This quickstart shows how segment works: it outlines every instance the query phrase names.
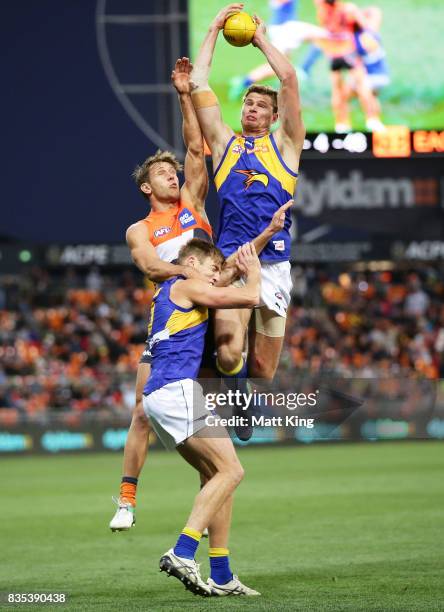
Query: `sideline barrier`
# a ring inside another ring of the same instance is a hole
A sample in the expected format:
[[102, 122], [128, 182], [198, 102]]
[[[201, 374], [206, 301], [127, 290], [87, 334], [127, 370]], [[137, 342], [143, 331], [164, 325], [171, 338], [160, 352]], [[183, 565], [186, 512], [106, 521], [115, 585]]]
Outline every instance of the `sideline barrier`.
[[[256, 426], [252, 439], [246, 444], [233, 437], [234, 442], [240, 446], [260, 444], [306, 444], [317, 442], [367, 441], [429, 439], [444, 440], [444, 381], [405, 379], [309, 379], [302, 377], [286, 384], [281, 380], [267, 387], [260, 381], [248, 381], [248, 388], [254, 398]], [[130, 417], [94, 420], [90, 414], [82, 419], [80, 415], [65, 414], [55, 417], [48, 414], [44, 422], [35, 423], [3, 419], [0, 409], [0, 456], [19, 455], [102, 452], [122, 452], [126, 439]], [[230, 392], [216, 379], [201, 379], [196, 385], [197, 397], [194, 408], [208, 417], [210, 430], [214, 418], [231, 419], [233, 409], [229, 402]], [[153, 432], [150, 438], [150, 447], [163, 449]], [[216, 403], [218, 407], [217, 414], [212, 411]]]

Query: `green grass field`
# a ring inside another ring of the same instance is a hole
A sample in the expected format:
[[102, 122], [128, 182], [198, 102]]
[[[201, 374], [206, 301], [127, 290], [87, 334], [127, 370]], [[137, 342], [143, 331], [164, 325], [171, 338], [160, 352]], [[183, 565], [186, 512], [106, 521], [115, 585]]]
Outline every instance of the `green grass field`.
[[[114, 510], [109, 496], [117, 491], [121, 460], [119, 455], [64, 456], [35, 458], [10, 458], [1, 460], [3, 513], [0, 530], [2, 553], [0, 592], [67, 592], [69, 603], [61, 609], [80, 610], [169, 610], [346, 611], [372, 610], [427, 611], [444, 610], [443, 484], [444, 458], [443, 443], [408, 442], [277, 448], [250, 448], [239, 451], [247, 475], [236, 496], [231, 546], [232, 568], [250, 585], [262, 591], [262, 597], [245, 599], [228, 598], [200, 599], [185, 591], [179, 582], [158, 572], [158, 558], [172, 545], [185, 520], [197, 488], [197, 476], [173, 453], [153, 452], [141, 481], [136, 526], [130, 533], [112, 534], [107, 527]], [[205, 540], [199, 554], [206, 575], [207, 564]], [[54, 606], [24, 605], [15, 609], [47, 609]]]
[[[365, 7], [374, 4], [383, 10], [382, 37], [386, 51], [392, 82], [381, 93], [382, 115], [384, 123], [407, 125], [412, 129], [444, 129], [444, 72], [441, 65], [441, 59], [444, 54], [444, 38], [441, 33], [444, 20], [444, 3], [440, 0], [383, 0], [374, 3], [368, 0], [354, 0], [355, 4]], [[228, 101], [228, 83], [234, 75], [244, 75], [264, 61], [263, 55], [251, 45], [240, 49], [231, 46], [220, 36], [216, 49], [210, 81], [222, 104], [224, 120], [236, 130], [240, 128], [240, 101]], [[304, 116], [304, 121], [308, 131], [316, 132], [334, 129], [330, 103], [330, 89], [329, 74], [326, 60], [322, 57], [315, 66], [311, 78], [301, 85]], [[224, 3], [218, 0], [190, 0], [190, 36], [193, 59], [211, 21]], [[246, 0], [244, 10], [268, 20], [270, 12], [268, 0]], [[317, 23], [313, 0], [299, 0], [299, 18], [310, 23]], [[363, 115], [355, 100], [352, 106], [353, 125], [357, 129], [364, 129]], [[304, 45], [293, 54], [292, 59], [295, 65], [300, 65], [309, 46]]]

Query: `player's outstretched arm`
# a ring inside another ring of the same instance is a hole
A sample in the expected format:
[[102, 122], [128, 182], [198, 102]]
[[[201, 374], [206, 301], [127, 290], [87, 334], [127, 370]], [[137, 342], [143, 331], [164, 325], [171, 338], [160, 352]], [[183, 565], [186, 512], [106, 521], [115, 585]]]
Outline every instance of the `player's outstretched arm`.
[[200, 274], [193, 268], [189, 266], [179, 265], [169, 263], [162, 260], [158, 257], [154, 247], [149, 240], [149, 233], [145, 223], [141, 222], [137, 222], [128, 228], [126, 234], [126, 240], [131, 252], [132, 259], [141, 272], [147, 275], [149, 279], [155, 282], [161, 282], [178, 275], [184, 276], [187, 278], [202, 278]]
[[191, 202], [199, 213], [203, 214], [209, 184], [205, 161], [203, 137], [191, 98], [190, 76], [192, 68], [190, 60], [186, 57], [177, 59], [171, 78], [173, 84], [178, 94], [183, 119], [182, 130], [186, 152], [184, 166], [184, 172], [185, 182], [181, 190], [184, 200]]
[[[346, 16], [350, 21], [356, 23], [361, 29], [365, 29], [371, 26], [370, 25], [368, 19], [362, 9], [353, 3], [346, 2], [344, 6]], [[376, 7], [371, 7], [371, 9], [375, 8], [378, 10]]]
[[279, 208], [274, 214], [269, 224], [262, 233], [257, 236], [252, 242], [258, 255], [259, 255], [274, 235], [282, 230], [284, 227], [286, 216], [286, 211], [293, 205], [294, 201], [291, 199]]
[[233, 130], [224, 124], [222, 117], [219, 103], [216, 96], [210, 87], [208, 82], [215, 45], [219, 34], [227, 18], [232, 14], [241, 11], [243, 7], [243, 3], [233, 3], [221, 10], [211, 24], [198, 53], [191, 76], [192, 86], [192, 99], [204, 137], [211, 150], [214, 168], [218, 165], [227, 144], [233, 134]]
[[280, 126], [275, 134], [277, 144], [280, 149], [287, 164], [292, 170], [297, 171], [301, 151], [304, 143], [305, 129], [302, 118], [300, 97], [297, 77], [295, 69], [285, 55], [272, 45], [265, 35], [265, 24], [259, 17], [255, 15], [257, 27], [252, 43], [261, 50], [280, 81], [281, 86], [279, 94], [278, 106], [280, 122]]
[[[258, 256], [259, 255], [274, 235], [282, 230], [285, 224], [286, 212], [293, 204], [295, 200], [290, 200], [280, 207], [274, 214], [270, 223], [252, 242], [252, 243]], [[235, 252], [226, 259], [224, 267], [222, 271], [220, 279], [216, 286], [222, 287], [231, 284], [234, 280], [240, 276], [240, 272], [236, 264], [237, 260], [237, 252]]]

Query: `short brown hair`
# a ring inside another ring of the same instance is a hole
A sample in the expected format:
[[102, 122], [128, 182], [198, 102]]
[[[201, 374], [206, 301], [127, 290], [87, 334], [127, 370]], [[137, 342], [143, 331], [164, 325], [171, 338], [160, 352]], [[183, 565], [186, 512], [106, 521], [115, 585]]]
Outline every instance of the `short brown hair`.
[[149, 173], [150, 169], [155, 163], [162, 162], [166, 162], [170, 164], [175, 168], [176, 172], [179, 172], [184, 168], [179, 162], [174, 154], [169, 151], [162, 151], [159, 149], [155, 154], [147, 158], [141, 165], [137, 165], [132, 174], [132, 176], [139, 188], [144, 183], [149, 181]]
[[244, 103], [248, 95], [252, 93], [256, 93], [269, 96], [272, 100], [273, 109], [273, 113], [278, 113], [278, 94], [277, 90], [269, 86], [265, 85], [255, 84], [251, 84], [248, 88], [243, 98]]
[[191, 255], [195, 255], [199, 260], [202, 263], [205, 258], [210, 257], [214, 260], [214, 262], [222, 266], [225, 261], [225, 259], [222, 253], [213, 243], [198, 238], [194, 238], [180, 248], [178, 256], [178, 262], [182, 264], [184, 260]]

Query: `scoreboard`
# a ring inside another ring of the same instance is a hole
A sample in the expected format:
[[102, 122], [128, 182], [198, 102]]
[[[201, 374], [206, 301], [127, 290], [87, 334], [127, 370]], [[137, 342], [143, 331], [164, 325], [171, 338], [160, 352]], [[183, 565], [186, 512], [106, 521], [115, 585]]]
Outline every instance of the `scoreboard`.
[[407, 126], [386, 126], [385, 130], [371, 134], [363, 132], [354, 132], [346, 134], [324, 133], [307, 133], [304, 143], [304, 159], [329, 157], [338, 158], [356, 157], [367, 158], [397, 158], [440, 157], [444, 156], [444, 131], [430, 130], [419, 130], [411, 131]]

